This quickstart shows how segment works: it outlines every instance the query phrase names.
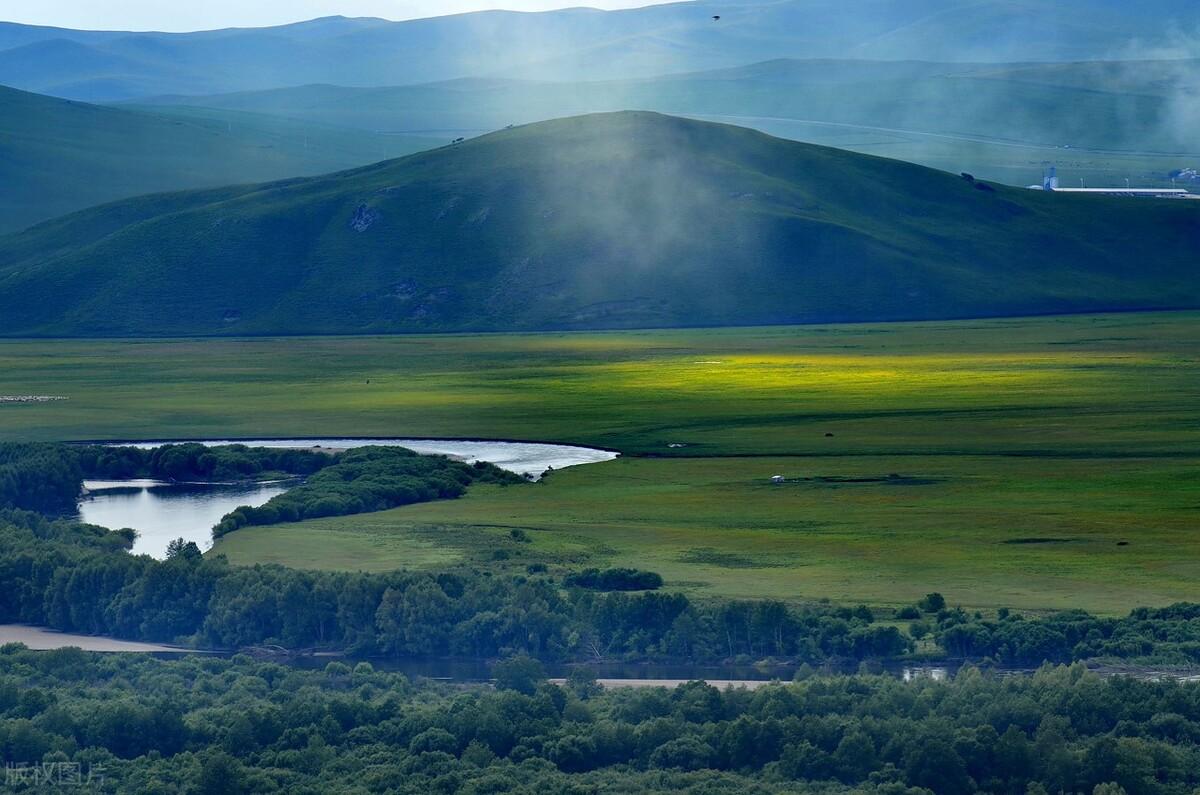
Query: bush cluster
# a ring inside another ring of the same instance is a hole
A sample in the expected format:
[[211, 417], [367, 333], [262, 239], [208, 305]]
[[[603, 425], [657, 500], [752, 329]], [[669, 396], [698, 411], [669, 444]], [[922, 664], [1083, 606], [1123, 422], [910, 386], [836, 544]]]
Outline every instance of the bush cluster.
[[303, 483], [272, 499], [261, 507], [242, 506], [223, 517], [213, 531], [214, 539], [245, 526], [273, 524], [377, 511], [420, 502], [459, 497], [471, 483], [484, 482], [511, 484], [524, 482], [522, 478], [486, 463], [467, 464], [444, 457], [420, 455], [406, 449], [395, 447], [366, 447], [342, 453]]
[[628, 568], [612, 568], [604, 570], [590, 568], [579, 572], [568, 574], [564, 579], [564, 584], [569, 587], [574, 587], [600, 591], [624, 591], [657, 590], [663, 586], [663, 578], [657, 573]]

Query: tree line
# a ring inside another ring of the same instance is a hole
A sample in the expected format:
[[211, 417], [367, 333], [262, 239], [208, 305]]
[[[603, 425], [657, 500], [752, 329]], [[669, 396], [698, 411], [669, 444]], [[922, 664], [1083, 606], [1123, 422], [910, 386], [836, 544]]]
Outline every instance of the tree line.
[[168, 481], [218, 482], [247, 480], [281, 476], [307, 476], [335, 463], [336, 456], [326, 451], [261, 447], [252, 448], [241, 444], [209, 446], [198, 443], [164, 444], [150, 449], [129, 446], [85, 445], [74, 446], [58, 445], [66, 453], [76, 457], [85, 478], [107, 479], [149, 478]]
[[1120, 618], [1099, 618], [1080, 610], [1063, 611], [1032, 619], [1001, 608], [996, 618], [986, 618], [978, 613], [970, 614], [960, 608], [944, 609], [937, 614], [931, 634], [948, 655], [963, 658], [990, 658], [1016, 664], [1037, 665], [1044, 661], [1060, 662], [1090, 659], [1141, 659], [1163, 664], [1195, 665], [1200, 663], [1200, 604], [1183, 603], [1163, 608], [1135, 608], [1128, 616]]
[[203, 557], [187, 545], [175, 545], [165, 561], [128, 554], [126, 536], [62, 519], [12, 511], [0, 514], [0, 621], [43, 625], [67, 631], [231, 649], [267, 643], [289, 647], [342, 649], [358, 655], [447, 655], [491, 657], [525, 653], [547, 660], [606, 658], [711, 660], [772, 657], [810, 660], [888, 658], [906, 653], [912, 645], [894, 626], [874, 625], [871, 610], [822, 604], [794, 606], [774, 601], [693, 602], [683, 595], [658, 592], [603, 592], [568, 586], [550, 574], [516, 575], [466, 568], [435, 573], [397, 572], [378, 574], [300, 571], [277, 566], [233, 567], [222, 557]]
[[[815, 663], [900, 658], [913, 652], [913, 640], [891, 623], [880, 623], [872, 609], [823, 603], [791, 604], [770, 600], [693, 600], [682, 594], [658, 591], [598, 592], [547, 573], [513, 575], [467, 567], [437, 572], [348, 573], [300, 571], [277, 566], [234, 567], [222, 557], [201, 557], [194, 546], [176, 544], [166, 561], [130, 555], [128, 535], [28, 512], [0, 512], [0, 621], [45, 625], [61, 630], [228, 649], [271, 643], [295, 649], [318, 647], [360, 655], [497, 657], [523, 653], [546, 660], [755, 661], [770, 658]], [[1178, 605], [1170, 608], [1136, 610], [1122, 618], [1102, 618], [1075, 611], [1028, 618], [1002, 610], [995, 620], [949, 607], [930, 617], [930, 635], [951, 655], [976, 658], [1004, 665], [1028, 665], [1099, 658], [1193, 664], [1200, 662], [1200, 605]]]

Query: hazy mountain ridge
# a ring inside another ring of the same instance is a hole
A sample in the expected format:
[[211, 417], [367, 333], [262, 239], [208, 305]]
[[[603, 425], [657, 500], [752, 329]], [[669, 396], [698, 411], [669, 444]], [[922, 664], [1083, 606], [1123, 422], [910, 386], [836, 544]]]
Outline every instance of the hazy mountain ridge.
[[745, 116], [753, 126], [753, 117], [777, 117], [971, 135], [1042, 144], [1118, 150], [1188, 152], [1199, 148], [1194, 127], [1174, 112], [1192, 100], [1200, 103], [1200, 60], [1139, 62], [1027, 63], [1003, 64], [778, 59], [734, 68], [636, 80], [567, 82], [466, 79], [419, 85], [363, 88], [315, 85], [207, 96], [168, 96], [146, 101], [154, 106], [183, 105], [252, 111], [370, 130], [485, 130], [578, 114], [639, 109], [675, 114]]
[[81, 212], [0, 240], [0, 334], [125, 335], [315, 333], [596, 328], [879, 320], [1200, 306], [1193, 265], [1200, 246], [1200, 209], [1189, 202], [1084, 199], [979, 185], [922, 167], [773, 139], [747, 130], [642, 113], [625, 113], [567, 119], [505, 131], [455, 146], [329, 176], [224, 190], [144, 198]]
[[1032, 2], [1028, 0], [855, 0], [750, 0], [736, 4], [702, 1], [605, 12], [579, 8], [531, 14], [484, 12], [403, 22], [334, 18], [262, 29], [235, 29], [182, 34], [71, 31], [6, 24], [0, 26], [0, 82], [29, 90], [95, 101], [126, 99], [154, 94], [216, 93], [318, 83], [364, 86], [411, 84], [469, 76], [500, 76], [540, 79], [629, 78], [734, 66], [771, 58], [845, 58], [968, 61], [1053, 61], [1134, 57], [1134, 49], [1151, 49], [1173, 43], [1174, 36], [1200, 26], [1200, 7], [1183, 0], [1150, 0], [1135, 6], [1104, 0]]

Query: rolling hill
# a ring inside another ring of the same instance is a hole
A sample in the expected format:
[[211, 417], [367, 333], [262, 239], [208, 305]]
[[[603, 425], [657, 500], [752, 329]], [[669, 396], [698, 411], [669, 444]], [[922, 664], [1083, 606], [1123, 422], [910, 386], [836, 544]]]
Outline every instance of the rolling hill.
[[258, 185], [144, 197], [94, 208], [0, 239], [0, 334], [62, 336], [339, 333], [647, 327], [911, 319], [1199, 306], [1200, 203], [1077, 197], [995, 187], [913, 165], [770, 138], [755, 131], [646, 113], [618, 113], [564, 119], [506, 130], [453, 146], [327, 176]]
[[186, 108], [145, 112], [99, 106], [41, 96], [0, 86], [0, 233], [9, 232], [88, 206], [152, 192], [260, 181], [324, 173], [430, 148], [436, 142], [419, 137], [391, 136], [244, 112]]
[[318, 83], [357, 86], [401, 85], [469, 77], [573, 80], [630, 78], [729, 67], [774, 58], [916, 59], [964, 62], [1061, 61], [1124, 57], [1174, 46], [1171, 32], [1195, 30], [1200, 23], [1200, 8], [1191, 0], [1143, 0], [1135, 5], [1111, 0], [702, 0], [611, 12], [577, 8], [543, 13], [482, 12], [400, 22], [335, 17], [269, 28], [220, 30], [184, 34], [76, 31], [0, 23], [0, 82], [33, 91], [88, 101], [123, 100], [151, 95], [218, 93]]

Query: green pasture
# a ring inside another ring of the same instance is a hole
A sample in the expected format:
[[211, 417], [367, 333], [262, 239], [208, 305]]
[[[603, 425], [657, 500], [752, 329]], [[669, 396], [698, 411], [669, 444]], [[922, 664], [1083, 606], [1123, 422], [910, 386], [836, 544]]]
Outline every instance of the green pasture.
[[[307, 567], [377, 570], [462, 563], [516, 569], [541, 561], [556, 570], [587, 565], [631, 565], [660, 571], [672, 586], [700, 595], [818, 598], [895, 604], [937, 589], [963, 605], [1087, 609], [1116, 614], [1136, 605], [1200, 598], [1200, 365], [1200, 314], [1165, 313], [908, 324], [559, 334], [150, 341], [0, 341], [0, 395], [49, 394], [69, 399], [45, 404], [0, 404], [0, 438], [34, 440], [373, 435], [531, 439], [600, 445], [626, 453], [619, 461], [556, 472], [539, 485], [478, 489], [459, 501], [413, 506], [385, 513], [238, 531], [217, 546], [237, 562], [273, 561]], [[531, 543], [513, 541], [512, 528], [527, 530]], [[782, 487], [768, 483], [774, 473], [790, 478]]]
[[1200, 437], [1196, 406], [1200, 393], [1200, 313], [1167, 313], [901, 324], [579, 333], [103, 341], [0, 341], [0, 395], [57, 394], [69, 400], [40, 404], [0, 404], [0, 438], [12, 440], [132, 439], [340, 435], [507, 438], [592, 444], [634, 454], [683, 455], [1010, 453], [1091, 456], [1195, 453]]
[[[268, 561], [306, 568], [382, 570], [442, 565], [450, 561], [518, 570], [540, 562], [555, 570], [631, 565], [658, 571], [672, 587], [703, 595], [904, 604], [936, 589], [968, 607], [1083, 608], [1104, 613], [1125, 613], [1131, 606], [1197, 599], [1200, 547], [1195, 538], [1200, 492], [1200, 460], [1163, 458], [1103, 459], [960, 456], [846, 456], [773, 458], [625, 459], [562, 471], [533, 486], [479, 488], [457, 501], [412, 506], [383, 513], [240, 531], [223, 538], [216, 549], [238, 563]], [[532, 542], [513, 541], [513, 528], [523, 529]], [[783, 486], [768, 482], [773, 473], [790, 478]]]

